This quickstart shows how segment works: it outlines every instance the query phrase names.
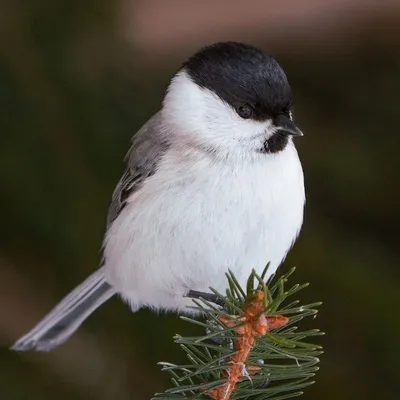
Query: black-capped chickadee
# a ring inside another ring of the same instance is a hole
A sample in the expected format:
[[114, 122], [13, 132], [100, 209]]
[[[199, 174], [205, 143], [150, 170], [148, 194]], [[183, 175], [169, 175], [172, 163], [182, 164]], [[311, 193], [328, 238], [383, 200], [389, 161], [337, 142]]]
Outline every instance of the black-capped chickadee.
[[104, 243], [104, 254], [102, 266], [66, 297], [31, 331], [14, 344], [14, 350], [49, 350], [65, 341], [93, 311], [114, 295], [119, 293], [134, 311], [142, 307], [185, 312], [192, 303], [189, 292], [208, 292], [210, 286], [224, 293], [227, 282], [225, 274], [230, 268], [243, 285], [253, 268], [260, 273], [270, 262], [269, 275], [275, 272], [296, 239], [302, 224], [305, 195], [302, 168], [292, 138], [303, 135], [291, 118], [291, 90], [284, 71], [273, 58], [253, 46], [226, 41], [205, 47], [188, 59], [171, 80], [161, 108], [135, 135], [126, 159], [127, 168], [113, 194]]

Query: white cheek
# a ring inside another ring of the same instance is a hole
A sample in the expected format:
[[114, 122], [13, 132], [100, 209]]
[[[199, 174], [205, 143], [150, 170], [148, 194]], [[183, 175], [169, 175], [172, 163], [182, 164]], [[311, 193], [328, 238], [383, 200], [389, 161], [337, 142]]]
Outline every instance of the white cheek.
[[244, 119], [240, 117], [234, 109], [209, 90], [203, 89], [203, 95], [207, 112], [205, 116], [206, 125], [207, 129], [204, 133], [205, 138], [211, 142], [226, 146], [233, 146], [237, 148], [251, 148], [255, 147], [260, 148], [264, 142], [273, 132], [270, 121], [256, 121], [249, 119]]
[[163, 114], [168, 127], [174, 129], [174, 135], [187, 142], [225, 152], [244, 152], [248, 150], [252, 152], [263, 147], [265, 140], [274, 133], [271, 121], [261, 121], [247, 120], [240, 117], [235, 110], [217, 96], [214, 92], [196, 85], [185, 72], [179, 72], [172, 81], [164, 101]]
[[175, 134], [181, 136], [202, 132], [206, 128], [204, 122], [204, 117], [206, 111], [200, 88], [192, 82], [188, 75], [184, 72], [180, 72], [172, 80], [164, 99], [162, 112], [167, 128], [173, 129]]

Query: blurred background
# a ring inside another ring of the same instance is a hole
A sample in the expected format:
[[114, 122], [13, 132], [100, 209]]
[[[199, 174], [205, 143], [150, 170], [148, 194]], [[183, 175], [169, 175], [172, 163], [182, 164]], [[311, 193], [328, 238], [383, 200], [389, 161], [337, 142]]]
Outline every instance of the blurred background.
[[306, 135], [297, 144], [305, 172], [308, 197], [304, 230], [282, 269], [298, 266], [292, 283], [312, 282], [300, 299], [324, 302], [318, 317], [304, 326], [322, 328], [328, 335], [317, 340], [325, 348], [315, 386], [308, 388], [303, 399], [399, 399], [400, 316], [399, 307], [399, 230], [400, 218], [398, 97], [400, 89], [400, 2], [396, 0], [281, 0], [215, 1], [93, 0], [38, 0], [32, 1], [4, 0], [0, 1], [0, 189], [1, 197], [0, 264], [0, 398], [5, 400], [24, 399], [84, 399], [145, 400], [169, 386], [167, 375], [160, 372], [157, 361], [183, 362], [183, 356], [172, 340], [173, 333], [188, 334], [198, 331], [174, 316], [158, 316], [144, 310], [134, 314], [117, 298], [99, 309], [67, 343], [48, 354], [10, 352], [8, 347], [35, 324], [62, 297], [97, 267], [110, 197], [124, 167], [122, 161], [133, 133], [159, 108], [168, 81], [183, 60], [200, 46], [222, 40], [234, 40], [257, 44], [278, 59], [287, 72], [293, 88], [295, 119]]

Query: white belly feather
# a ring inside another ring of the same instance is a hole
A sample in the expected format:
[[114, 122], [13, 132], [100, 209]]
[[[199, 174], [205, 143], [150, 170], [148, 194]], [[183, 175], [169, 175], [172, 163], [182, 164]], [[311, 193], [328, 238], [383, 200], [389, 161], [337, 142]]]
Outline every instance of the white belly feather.
[[163, 158], [156, 174], [147, 180], [142, 188], [130, 198], [129, 202], [112, 225], [106, 237], [105, 252], [107, 279], [124, 298], [135, 308], [146, 306], [169, 309], [182, 309], [192, 301], [182, 297], [189, 289], [207, 292], [210, 286], [224, 293], [226, 285], [225, 273], [229, 267], [243, 285], [253, 268], [261, 273], [267, 263], [271, 263], [269, 273], [273, 273], [282, 261], [296, 238], [301, 227], [305, 195], [302, 169], [294, 146], [290, 144], [284, 151], [261, 159], [257, 162], [217, 163], [211, 159], [188, 157], [186, 161], [182, 161], [182, 155], [172, 150]]

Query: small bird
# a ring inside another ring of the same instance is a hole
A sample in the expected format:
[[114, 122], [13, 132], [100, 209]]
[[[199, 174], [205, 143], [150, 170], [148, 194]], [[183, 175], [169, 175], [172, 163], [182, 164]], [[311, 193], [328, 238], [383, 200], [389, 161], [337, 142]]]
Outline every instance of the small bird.
[[206, 293], [212, 287], [221, 292], [226, 291], [227, 281], [225, 274], [230, 268], [243, 286], [253, 268], [261, 273], [269, 262], [268, 276], [274, 273], [294, 243], [302, 226], [305, 195], [302, 167], [292, 138], [303, 134], [293, 121], [291, 109], [291, 89], [284, 71], [272, 57], [254, 46], [233, 42], [221, 42], [202, 48], [185, 62], [172, 78], [159, 111], [134, 135], [131, 147], [126, 157], [126, 169], [113, 194], [108, 216], [101, 267], [61, 301], [39, 324], [14, 344], [13, 349], [22, 351], [32, 349], [47, 351], [59, 345], [72, 335], [89, 315], [115, 294], [119, 294], [135, 311], [142, 307], [186, 313], [192, 303], [191, 294]]

